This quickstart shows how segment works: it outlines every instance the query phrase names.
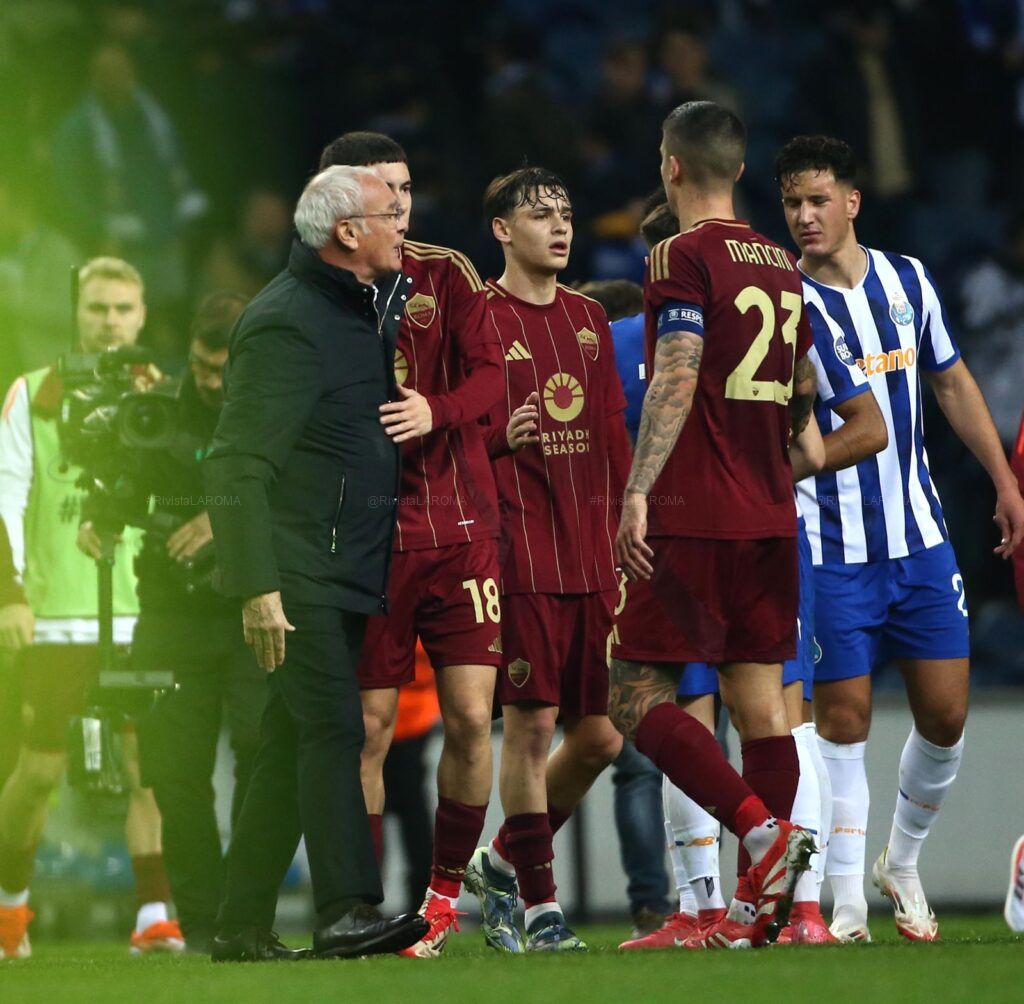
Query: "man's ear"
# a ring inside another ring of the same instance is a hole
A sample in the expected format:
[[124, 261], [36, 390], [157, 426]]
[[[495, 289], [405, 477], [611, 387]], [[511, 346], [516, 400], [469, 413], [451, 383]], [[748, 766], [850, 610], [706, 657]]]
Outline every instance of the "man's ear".
[[355, 251], [358, 247], [359, 242], [357, 228], [352, 220], [340, 220], [335, 223], [334, 234], [335, 238], [343, 249], [350, 251]]
[[847, 215], [850, 220], [856, 219], [861, 205], [861, 192], [857, 189], [852, 189], [847, 198]]
[[678, 185], [682, 180], [684, 174], [680, 160], [674, 154], [669, 154], [669, 181]]
[[503, 244], [509, 244], [511, 241], [511, 236], [508, 224], [506, 220], [500, 217], [496, 217], [491, 221], [492, 233], [496, 240]]
[[745, 170], [745, 161], [740, 166], [737, 173], [734, 178], [734, 183], [738, 182], [743, 175]]

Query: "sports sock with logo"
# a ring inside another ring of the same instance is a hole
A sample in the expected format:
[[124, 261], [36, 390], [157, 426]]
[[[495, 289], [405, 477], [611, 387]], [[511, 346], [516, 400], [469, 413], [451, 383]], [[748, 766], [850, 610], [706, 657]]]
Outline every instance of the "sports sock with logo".
[[507, 817], [502, 828], [504, 832], [504, 847], [507, 858], [514, 867], [520, 894], [527, 908], [544, 903], [555, 903], [556, 891], [552, 863], [554, 857], [550, 824], [548, 813], [523, 813]]
[[435, 819], [433, 858], [430, 889], [435, 894], [457, 901], [467, 866], [479, 842], [484, 825], [487, 805], [473, 806], [439, 795]]
[[671, 841], [678, 853], [691, 893], [699, 910], [717, 909], [725, 906], [720, 890], [719, 845], [721, 825], [717, 820], [668, 780], [663, 777], [662, 792], [663, 808]]
[[698, 720], [669, 701], [650, 709], [640, 722], [636, 734], [636, 748], [654, 762], [675, 785], [742, 839], [752, 829], [770, 818], [772, 814], [728, 762], [714, 737]]
[[[822, 826], [820, 818], [821, 802], [818, 778], [808, 747], [809, 742], [817, 744], [812, 731], [809, 740], [805, 725], [792, 729], [799, 765], [799, 778], [790, 816], [791, 821], [812, 833], [817, 847], [821, 841]], [[811, 857], [810, 868], [798, 878], [794, 893], [794, 902], [818, 902], [818, 850]]]
[[863, 919], [867, 917], [867, 904], [863, 887], [865, 864], [866, 832], [870, 799], [865, 767], [866, 742], [847, 744], [833, 743], [819, 736], [817, 741], [829, 775], [832, 793], [832, 824], [826, 868], [834, 898], [834, 914], [846, 907]]
[[821, 749], [815, 724], [806, 722], [802, 727], [805, 740], [805, 747], [818, 778], [820, 804], [819, 817], [820, 823], [819, 840], [819, 852], [817, 858], [817, 878], [819, 889], [825, 878], [828, 847], [831, 838], [832, 822], [832, 792], [829, 772], [821, 753]]
[[895, 812], [890, 836], [887, 860], [890, 868], [916, 869], [921, 847], [940, 811], [947, 793], [956, 778], [963, 754], [964, 736], [952, 747], [942, 747], [929, 743], [912, 727], [901, 756], [899, 770], [899, 786]]
[[664, 824], [668, 849], [679, 903], [678, 912], [687, 915], [696, 916], [698, 908], [696, 900], [670, 823], [667, 819]]

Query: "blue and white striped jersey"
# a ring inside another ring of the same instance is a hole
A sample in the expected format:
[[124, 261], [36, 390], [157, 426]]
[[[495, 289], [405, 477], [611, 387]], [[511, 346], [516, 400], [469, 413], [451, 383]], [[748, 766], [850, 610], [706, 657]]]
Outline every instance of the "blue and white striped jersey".
[[888, 427], [888, 448], [852, 468], [807, 479], [798, 486], [799, 505], [806, 521], [815, 564], [850, 564], [905, 556], [948, 539], [938, 494], [930, 476], [924, 438], [919, 370], [942, 371], [961, 358], [932, 278], [921, 262], [911, 257], [865, 248], [868, 260], [865, 276], [853, 290], [828, 286], [803, 276], [804, 300], [814, 334], [820, 396], [815, 411], [823, 436], [843, 424], [831, 408], [851, 396], [858, 369], [868, 380]]

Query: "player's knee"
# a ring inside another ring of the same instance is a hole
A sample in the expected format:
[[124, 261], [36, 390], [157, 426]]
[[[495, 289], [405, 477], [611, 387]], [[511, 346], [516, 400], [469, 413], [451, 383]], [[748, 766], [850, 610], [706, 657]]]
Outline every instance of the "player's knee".
[[599, 730], [591, 730], [578, 747], [577, 755], [582, 762], [596, 772], [600, 772], [614, 761], [622, 749], [623, 737], [613, 725], [609, 722], [606, 727]]
[[966, 718], [966, 712], [958, 708], [941, 708], [930, 714], [923, 721], [915, 722], [918, 733], [928, 742], [941, 747], [950, 747], [955, 745], [963, 734]]
[[393, 728], [393, 718], [372, 712], [364, 711], [363, 719], [364, 723], [365, 737], [362, 756], [364, 760], [374, 761], [378, 760], [383, 761], [388, 749]]
[[816, 708], [815, 719], [819, 735], [828, 741], [839, 744], [848, 744], [867, 741], [870, 727], [870, 710], [853, 703], [832, 705], [825, 709]]
[[538, 761], [546, 761], [555, 732], [555, 718], [542, 714], [526, 716], [521, 716], [513, 730], [506, 730], [503, 742], [518, 751], [519, 755]]
[[444, 723], [446, 742], [466, 751], [471, 751], [489, 743], [491, 727], [491, 706], [475, 703], [461, 706], [445, 717]]

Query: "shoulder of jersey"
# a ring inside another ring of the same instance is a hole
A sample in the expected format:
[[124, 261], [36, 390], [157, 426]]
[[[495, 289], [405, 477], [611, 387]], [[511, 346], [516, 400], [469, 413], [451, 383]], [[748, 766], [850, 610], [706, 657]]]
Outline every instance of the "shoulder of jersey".
[[585, 295], [569, 286], [565, 285], [561, 283], [557, 283], [557, 288], [560, 294], [578, 298], [595, 307], [600, 309], [603, 314], [604, 309], [601, 303], [597, 300], [591, 297]]
[[408, 261], [422, 268], [455, 268], [465, 279], [473, 292], [482, 292], [484, 287], [476, 270], [467, 256], [456, 250], [436, 245], [407, 240], [403, 244], [403, 258]]
[[682, 239], [689, 237], [691, 232], [676, 234], [659, 242], [651, 249], [648, 268], [650, 281], [655, 282], [666, 279], [669, 274], [669, 262], [670, 252], [674, 244]]

